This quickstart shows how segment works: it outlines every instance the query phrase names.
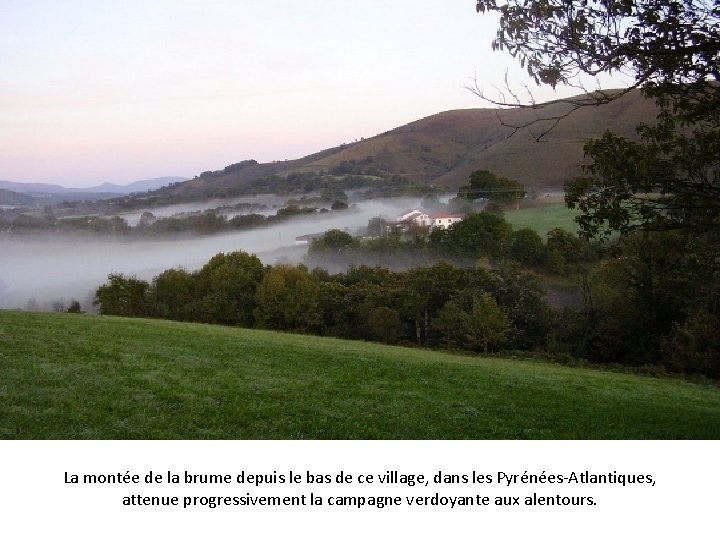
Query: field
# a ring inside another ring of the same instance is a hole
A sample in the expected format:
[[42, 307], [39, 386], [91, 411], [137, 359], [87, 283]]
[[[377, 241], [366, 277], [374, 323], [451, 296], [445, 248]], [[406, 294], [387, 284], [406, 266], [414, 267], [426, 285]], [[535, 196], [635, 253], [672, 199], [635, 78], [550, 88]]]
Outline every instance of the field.
[[547, 237], [547, 232], [552, 229], [557, 228], [562, 228], [573, 233], [578, 230], [578, 225], [574, 220], [575, 216], [579, 215], [579, 211], [568, 209], [562, 201], [557, 203], [542, 205], [516, 210], [506, 210], [504, 214], [506, 221], [510, 223], [515, 231], [525, 228], [529, 228], [535, 231], [544, 239]]
[[716, 387], [509, 359], [485, 359], [366, 343], [223, 327], [83, 315], [0, 312], [0, 438], [11, 439], [517, 439], [667, 439], [682, 438], [711, 439], [720, 437], [720, 392]]

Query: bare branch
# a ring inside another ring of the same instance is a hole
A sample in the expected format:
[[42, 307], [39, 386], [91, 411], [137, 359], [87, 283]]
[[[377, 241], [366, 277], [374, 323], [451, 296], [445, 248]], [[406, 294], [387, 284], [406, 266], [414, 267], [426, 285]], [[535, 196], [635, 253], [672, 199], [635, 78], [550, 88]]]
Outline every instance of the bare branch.
[[[597, 89], [591, 92], [580, 82], [565, 85], [568, 87], [577, 89], [580, 93], [576, 96], [559, 99], [543, 103], [538, 103], [527, 83], [521, 84], [529, 97], [524, 102], [517, 93], [511, 88], [506, 71], [505, 78], [505, 90], [495, 87], [499, 97], [495, 99], [491, 98], [480, 86], [477, 80], [477, 74], [470, 84], [463, 87], [485, 102], [497, 107], [496, 115], [501, 125], [511, 129], [510, 137], [521, 131], [537, 125], [549, 123], [549, 127], [542, 130], [538, 135], [530, 134], [538, 142], [551, 132], [561, 121], [583, 107], [603, 105], [620, 98], [635, 89], [637, 84], [624, 89], [608, 91], [602, 89], [598, 81], [596, 80]], [[543, 116], [518, 124], [510, 124], [501, 116], [500, 110], [527, 109], [541, 111], [551, 105], [562, 104], [569, 105], [570, 109], [564, 113]], [[511, 96], [512, 100], [507, 99], [505, 91]]]

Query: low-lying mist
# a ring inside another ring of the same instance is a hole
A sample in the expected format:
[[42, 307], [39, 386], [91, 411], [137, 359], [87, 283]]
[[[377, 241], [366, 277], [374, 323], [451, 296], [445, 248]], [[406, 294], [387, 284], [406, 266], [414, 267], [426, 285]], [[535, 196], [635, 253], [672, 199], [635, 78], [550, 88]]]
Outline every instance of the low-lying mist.
[[[181, 203], [164, 206], [142, 208], [128, 212], [119, 213], [118, 216], [126, 220], [130, 226], [136, 226], [140, 220], [141, 215], [145, 212], [149, 212], [158, 218], [165, 218], [181, 214], [186, 214], [220, 208], [228, 208], [240, 203], [250, 204], [259, 207], [265, 207], [265, 209], [259, 208], [254, 208], [252, 212], [265, 215], [274, 214], [278, 207], [282, 207], [288, 201], [288, 197], [282, 197], [270, 194], [224, 199], [211, 199], [203, 202], [187, 203]], [[226, 212], [229, 218], [237, 214], [234, 212]]]
[[[191, 271], [199, 268], [217, 253], [241, 250], [258, 255], [265, 264], [302, 262], [307, 250], [307, 246], [296, 246], [295, 238], [302, 235], [321, 233], [330, 229], [344, 229], [352, 234], [367, 225], [368, 220], [377, 215], [393, 219], [401, 212], [419, 205], [419, 199], [390, 199], [360, 202], [346, 210], [295, 218], [273, 226], [217, 235], [126, 240], [120, 237], [55, 236], [0, 236], [0, 308], [16, 308], [49, 309], [54, 301], [67, 307], [72, 300], [79, 300], [83, 310], [92, 310], [91, 304], [96, 288], [105, 282], [109, 273], [122, 273], [148, 280], [166, 269], [181, 267]], [[185, 207], [184, 212], [208, 208], [204, 203], [196, 207]]]

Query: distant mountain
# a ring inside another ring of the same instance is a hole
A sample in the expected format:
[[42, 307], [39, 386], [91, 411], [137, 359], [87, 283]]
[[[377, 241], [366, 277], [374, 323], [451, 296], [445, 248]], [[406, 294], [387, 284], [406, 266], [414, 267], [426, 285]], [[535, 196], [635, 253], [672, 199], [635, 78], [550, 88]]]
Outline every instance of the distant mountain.
[[126, 194], [134, 192], [140, 192], [158, 189], [173, 183], [186, 181], [188, 178], [180, 177], [161, 177], [133, 182], [127, 185], [119, 185], [112, 183], [106, 183], [96, 186], [85, 188], [70, 188], [54, 184], [40, 183], [27, 183], [7, 181], [0, 181], [0, 189], [10, 190], [16, 193], [29, 194], [36, 196], [48, 195], [87, 194]]
[[30, 194], [41, 193], [58, 193], [63, 191], [67, 191], [67, 188], [57, 185], [42, 183], [26, 183], [0, 180], [0, 189], [10, 190], [16, 193]]
[[119, 185], [112, 183], [104, 183], [100, 185], [89, 188], [82, 188], [82, 191], [89, 192], [116, 193], [119, 194], [126, 194], [136, 192], [141, 192], [158, 189], [174, 183], [187, 181], [189, 179], [185, 177], [177, 177], [171, 176], [169, 177], [161, 177], [133, 182], [127, 185]]

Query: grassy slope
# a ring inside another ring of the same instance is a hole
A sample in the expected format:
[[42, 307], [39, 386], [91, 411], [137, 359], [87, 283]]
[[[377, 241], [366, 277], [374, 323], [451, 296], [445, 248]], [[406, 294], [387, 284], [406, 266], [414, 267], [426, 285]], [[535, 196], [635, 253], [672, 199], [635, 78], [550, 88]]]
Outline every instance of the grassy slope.
[[[588, 138], [599, 137], [608, 129], [626, 137], [633, 137], [638, 123], [652, 123], [657, 111], [653, 103], [642, 98], [639, 92], [635, 91], [612, 103], [601, 107], [584, 107], [565, 118], [555, 128], [541, 136], [553, 122], [549, 121], [533, 122], [545, 118], [553, 118], [568, 111], [568, 105], [560, 103], [550, 103], [540, 109], [468, 109], [441, 112], [396, 128], [379, 135], [329, 149], [295, 160], [258, 164], [214, 178], [197, 178], [165, 190], [167, 194], [181, 194], [187, 197], [193, 194], [197, 198], [213, 196], [217, 189], [246, 184], [261, 177], [273, 174], [281, 175], [293, 171], [326, 171], [346, 161], [362, 161], [370, 157], [374, 165], [392, 174], [398, 174], [420, 184], [431, 184], [451, 191], [467, 182], [470, 174], [477, 169], [488, 169], [499, 175], [511, 177], [523, 183], [526, 188], [561, 188], [565, 181], [582, 174], [581, 165], [584, 161], [583, 145]], [[510, 126], [528, 126], [511, 135], [514, 131]]]
[[[616, 101], [601, 107], [584, 107], [571, 114], [546, 134], [553, 121], [532, 122], [545, 118], [553, 118], [567, 112], [569, 108], [566, 104], [552, 103], [541, 109], [511, 109], [498, 112], [493, 109], [474, 109], [449, 111], [430, 116], [382, 134], [348, 146], [341, 151], [309, 163], [307, 168], [330, 167], [346, 160], [360, 160], [371, 155], [375, 163], [417, 181], [451, 189], [467, 183], [470, 174], [477, 169], [488, 169], [499, 175], [519, 180], [527, 188], [548, 187], [561, 188], [565, 181], [582, 174], [581, 164], [585, 162], [583, 147], [587, 139], [601, 136], [607, 129], [629, 138], [635, 136], [635, 126], [643, 122], [651, 124], [657, 112], [653, 103], [643, 98], [639, 92], [633, 92]], [[509, 126], [528, 126], [511, 136], [513, 131]]]
[[483, 359], [364, 343], [221, 327], [79, 315], [40, 314], [0, 311], [0, 438], [315, 438], [717, 438], [720, 434], [720, 391], [713, 387], [512, 360]]

